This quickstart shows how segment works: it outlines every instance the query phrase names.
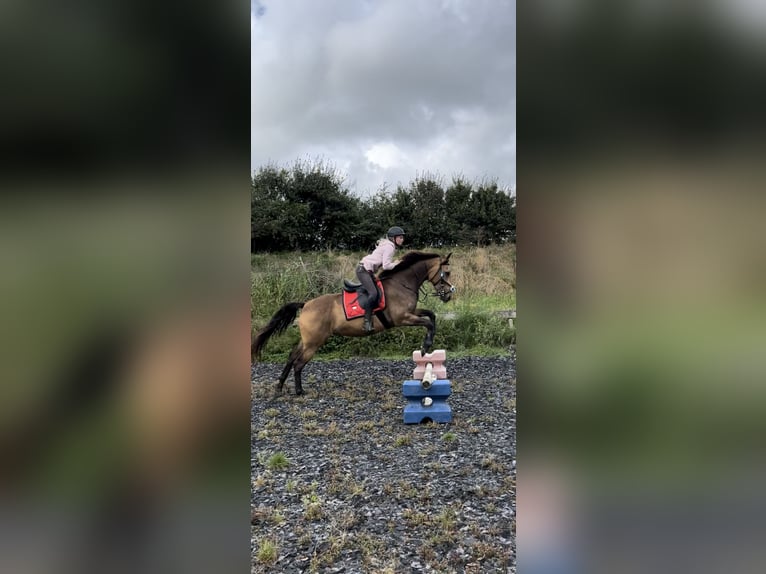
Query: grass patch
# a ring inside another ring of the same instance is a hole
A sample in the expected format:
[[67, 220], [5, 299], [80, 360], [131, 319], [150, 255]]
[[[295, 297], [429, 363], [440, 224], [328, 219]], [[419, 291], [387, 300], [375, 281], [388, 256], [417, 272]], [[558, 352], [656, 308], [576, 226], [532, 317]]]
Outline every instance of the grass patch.
[[395, 438], [394, 442], [394, 446], [399, 447], [412, 444], [412, 437], [408, 433], [404, 435], [400, 435]]
[[267, 565], [273, 565], [276, 561], [278, 557], [278, 545], [272, 540], [268, 539], [264, 539], [260, 541], [256, 555], [256, 559], [261, 563]]
[[324, 512], [322, 506], [322, 501], [315, 491], [303, 496], [301, 500], [302, 500], [304, 512], [304, 518], [309, 521], [316, 521], [321, 520], [324, 516]]
[[277, 452], [270, 456], [266, 463], [266, 467], [271, 470], [282, 470], [287, 468], [290, 464], [285, 454], [281, 452]]

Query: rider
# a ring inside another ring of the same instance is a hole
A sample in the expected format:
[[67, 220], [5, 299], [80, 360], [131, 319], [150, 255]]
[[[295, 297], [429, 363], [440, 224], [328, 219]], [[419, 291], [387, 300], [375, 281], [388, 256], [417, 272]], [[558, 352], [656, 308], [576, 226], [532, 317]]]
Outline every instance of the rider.
[[391, 269], [399, 262], [392, 259], [395, 249], [402, 246], [404, 239], [404, 231], [401, 227], [395, 226], [388, 229], [386, 236], [378, 241], [377, 245], [373, 252], [363, 258], [356, 268], [356, 276], [369, 295], [365, 308], [365, 314], [363, 328], [366, 332], [373, 332], [372, 315], [373, 309], [377, 303], [377, 289], [375, 285], [375, 273], [381, 268], [385, 270]]

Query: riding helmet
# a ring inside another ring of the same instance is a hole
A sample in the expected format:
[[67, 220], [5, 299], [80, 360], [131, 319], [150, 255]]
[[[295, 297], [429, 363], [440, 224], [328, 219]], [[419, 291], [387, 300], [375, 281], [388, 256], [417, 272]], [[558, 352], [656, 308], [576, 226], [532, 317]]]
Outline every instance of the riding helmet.
[[403, 236], [405, 235], [404, 231], [401, 227], [395, 226], [388, 229], [387, 234], [388, 237], [391, 238], [401, 235]]

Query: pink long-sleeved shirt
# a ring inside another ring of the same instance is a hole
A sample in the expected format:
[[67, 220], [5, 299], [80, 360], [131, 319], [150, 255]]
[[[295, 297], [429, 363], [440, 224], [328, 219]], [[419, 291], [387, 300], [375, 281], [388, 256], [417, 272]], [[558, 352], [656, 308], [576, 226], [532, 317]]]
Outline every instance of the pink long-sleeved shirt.
[[380, 242], [372, 253], [362, 258], [361, 263], [368, 271], [376, 272], [382, 267], [385, 271], [392, 268], [397, 264], [393, 260], [393, 255], [396, 248], [395, 244], [390, 239], [386, 238], [380, 241]]

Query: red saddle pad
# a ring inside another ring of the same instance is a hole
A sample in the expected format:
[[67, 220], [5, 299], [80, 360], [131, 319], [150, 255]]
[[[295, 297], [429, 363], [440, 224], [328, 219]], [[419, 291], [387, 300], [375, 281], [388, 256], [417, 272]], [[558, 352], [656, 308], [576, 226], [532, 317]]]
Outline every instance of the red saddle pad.
[[[358, 293], [350, 293], [344, 290], [342, 293], [342, 300], [344, 312], [347, 320], [349, 320], [364, 316], [365, 311], [358, 303]], [[374, 311], [378, 311], [385, 308], [385, 293], [380, 280], [376, 278], [376, 283], [381, 292], [381, 296], [377, 306], [375, 307]]]

